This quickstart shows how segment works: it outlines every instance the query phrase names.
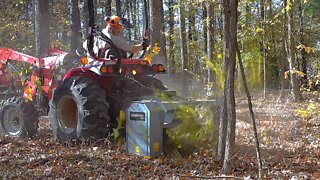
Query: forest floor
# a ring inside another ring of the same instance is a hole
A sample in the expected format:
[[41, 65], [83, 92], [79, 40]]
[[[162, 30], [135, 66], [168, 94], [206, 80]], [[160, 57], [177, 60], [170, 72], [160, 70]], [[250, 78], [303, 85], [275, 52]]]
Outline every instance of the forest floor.
[[[62, 146], [53, 139], [48, 120], [40, 119], [39, 137], [26, 140], [14, 139], [0, 135], [0, 179], [53, 179], [57, 178], [68, 179], [173, 179], [209, 179], [219, 175], [222, 163], [217, 160], [213, 149], [198, 148], [200, 150], [187, 154], [182, 154], [177, 151], [173, 151], [166, 155], [156, 158], [149, 158], [126, 155], [125, 150], [106, 139], [99, 142], [89, 143], [71, 144], [67, 147]], [[254, 97], [253, 105], [257, 123], [262, 156], [264, 179], [320, 179], [320, 107], [319, 103], [308, 101], [293, 103], [289, 101], [278, 103], [276, 97], [269, 96], [266, 101]], [[244, 179], [257, 179], [257, 169], [256, 156], [250, 116], [245, 98], [237, 98], [237, 116], [236, 153], [233, 159], [233, 169], [232, 176]]]

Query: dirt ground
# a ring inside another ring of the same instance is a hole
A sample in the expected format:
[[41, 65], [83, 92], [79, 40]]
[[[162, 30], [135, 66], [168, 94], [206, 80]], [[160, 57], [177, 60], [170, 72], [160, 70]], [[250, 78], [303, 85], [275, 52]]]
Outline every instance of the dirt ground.
[[[53, 179], [57, 178], [68, 179], [184, 179], [208, 179], [219, 176], [222, 163], [216, 159], [215, 150], [202, 148], [189, 154], [182, 154], [175, 150], [166, 155], [156, 158], [137, 157], [126, 155], [125, 150], [106, 139], [96, 142], [70, 144], [67, 148], [54, 141], [47, 118], [41, 118], [40, 123], [39, 136], [33, 139], [13, 139], [0, 135], [0, 179]], [[298, 116], [295, 110], [309, 107], [310, 101], [306, 101], [302, 103], [278, 102], [276, 97], [271, 97], [264, 101], [254, 97], [253, 107], [256, 118], [262, 156], [264, 179], [320, 179], [320, 126], [318, 113], [305, 119]], [[244, 179], [256, 179], [257, 173], [256, 156], [250, 116], [248, 112], [247, 103], [244, 98], [237, 98], [237, 112], [236, 153], [233, 159], [233, 171], [232, 176]]]
[[[295, 103], [288, 101], [278, 102], [276, 97], [268, 99], [270, 100], [254, 100], [254, 111], [256, 118], [259, 136], [265, 179], [319, 179], [320, 175], [320, 123], [319, 109], [315, 110], [319, 112], [308, 118], [301, 118], [297, 113], [297, 109], [305, 109], [311, 103], [319, 104], [320, 103], [307, 101], [301, 103]], [[246, 102], [242, 100], [238, 100], [237, 116], [237, 140], [239, 153], [238, 157], [246, 159], [250, 159], [255, 158], [255, 147], [253, 146], [254, 142], [251, 123], [251, 119], [248, 114], [248, 110]]]

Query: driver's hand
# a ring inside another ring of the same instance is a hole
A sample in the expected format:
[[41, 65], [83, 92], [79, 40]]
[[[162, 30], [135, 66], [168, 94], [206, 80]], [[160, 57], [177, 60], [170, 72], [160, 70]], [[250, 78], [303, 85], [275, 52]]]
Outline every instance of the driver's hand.
[[143, 50], [146, 50], [150, 45], [150, 43], [148, 39], [147, 38], [143, 38], [143, 40], [142, 44]]

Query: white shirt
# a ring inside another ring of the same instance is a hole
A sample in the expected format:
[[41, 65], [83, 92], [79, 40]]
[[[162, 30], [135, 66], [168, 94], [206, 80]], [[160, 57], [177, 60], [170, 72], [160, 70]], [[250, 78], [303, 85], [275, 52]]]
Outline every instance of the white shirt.
[[[104, 34], [109, 38], [110, 38], [114, 45], [120, 49], [126, 52], [131, 52], [133, 48], [133, 45], [132, 45], [126, 41], [122, 37], [114, 35], [108, 25], [107, 27], [102, 30], [103, 35]], [[97, 55], [99, 51], [99, 49], [103, 49], [105, 50], [109, 48], [110, 47], [109, 43], [107, 43], [104, 41], [98, 38], [94, 37], [94, 39], [93, 52]], [[87, 50], [87, 39], [83, 44], [83, 48]]]

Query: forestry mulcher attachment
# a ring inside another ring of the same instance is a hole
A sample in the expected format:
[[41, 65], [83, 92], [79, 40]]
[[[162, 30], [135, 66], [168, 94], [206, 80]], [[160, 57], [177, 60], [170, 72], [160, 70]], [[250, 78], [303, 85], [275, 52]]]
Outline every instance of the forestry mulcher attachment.
[[5, 134], [14, 137], [22, 137], [22, 138], [35, 136], [37, 133], [39, 115], [46, 115], [49, 107], [48, 103], [52, 95], [52, 91], [57, 85], [65, 73], [71, 66], [74, 67], [72, 59], [77, 54], [70, 54], [57, 50], [50, 50], [48, 57], [42, 58], [37, 58], [13, 50], [8, 48], [0, 48], [0, 88], [1, 93], [0, 108], [0, 131]]

